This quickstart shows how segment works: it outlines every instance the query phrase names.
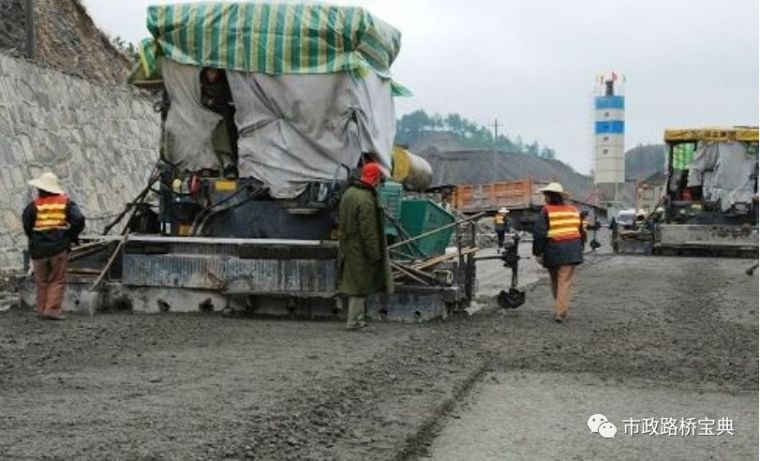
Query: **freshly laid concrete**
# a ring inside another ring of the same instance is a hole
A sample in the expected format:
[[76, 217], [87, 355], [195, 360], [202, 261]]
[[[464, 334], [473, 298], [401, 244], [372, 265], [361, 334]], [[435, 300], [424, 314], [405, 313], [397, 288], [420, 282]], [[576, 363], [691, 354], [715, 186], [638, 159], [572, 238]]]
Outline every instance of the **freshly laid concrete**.
[[[569, 322], [555, 325], [550, 319], [549, 285], [544, 279], [528, 291], [529, 302], [521, 310], [502, 313], [501, 323], [492, 322], [493, 335], [485, 334], [493, 360], [491, 370], [460, 405], [439, 423], [437, 436], [429, 449], [421, 451], [419, 456], [438, 460], [565, 459], [755, 459], [758, 454], [758, 366], [757, 345], [758, 325], [757, 276], [749, 277], [743, 272], [753, 261], [740, 259], [604, 256], [591, 258], [578, 274]], [[626, 435], [625, 420], [638, 419], [663, 418], [704, 420], [716, 433], [722, 417], [731, 420], [735, 434], [701, 435], [699, 425], [695, 436], [634, 434], [631, 422]], [[588, 431], [587, 419], [594, 414], [604, 414], [618, 429], [613, 440]]]
[[[30, 312], [13, 309], [0, 313], [0, 459], [182, 459], [338, 459], [342, 460], [457, 459], [755, 459], [757, 451], [758, 317], [758, 279], [743, 274], [751, 260], [590, 255], [578, 273], [569, 321], [560, 325], [552, 321], [549, 285], [543, 272], [528, 259], [523, 268], [541, 278], [528, 289], [527, 303], [516, 310], [499, 311], [482, 290], [481, 311], [421, 325], [375, 323], [371, 332], [345, 332], [342, 323], [228, 318], [213, 314], [127, 314], [73, 315], [64, 322], [43, 321]], [[623, 427], [624, 418], [718, 418], [731, 417], [736, 435], [708, 437], [626, 436]], [[585, 421], [594, 413], [604, 414], [619, 428], [614, 440], [590, 433]], [[483, 279], [506, 280], [502, 267], [482, 268]]]
[[[752, 459], [757, 456], [758, 415], [756, 390], [724, 392], [701, 389], [687, 382], [679, 384], [633, 379], [625, 383], [610, 382], [588, 373], [537, 373], [513, 371], [487, 374], [464, 403], [451, 416], [451, 420], [431, 448], [431, 458], [440, 461], [471, 459], [486, 460], [539, 460], [560, 459], [575, 460], [608, 459]], [[587, 428], [587, 419], [594, 414], [602, 414], [616, 426], [617, 432], [612, 439], [607, 439]], [[718, 436], [719, 418], [730, 418], [734, 435], [725, 432]], [[669, 431], [660, 425], [662, 418], [675, 419], [676, 435], [667, 435]], [[642, 435], [642, 419], [657, 418], [658, 426]], [[692, 432], [688, 430], [688, 418], [693, 418], [697, 426]], [[678, 432], [681, 418], [686, 419], [685, 429]]]

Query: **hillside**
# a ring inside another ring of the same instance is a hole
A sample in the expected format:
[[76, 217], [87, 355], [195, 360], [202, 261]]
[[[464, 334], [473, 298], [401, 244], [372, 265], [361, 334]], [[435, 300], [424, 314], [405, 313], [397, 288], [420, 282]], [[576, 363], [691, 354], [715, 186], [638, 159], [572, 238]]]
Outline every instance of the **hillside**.
[[499, 151], [495, 154], [493, 150], [475, 149], [464, 144], [457, 135], [444, 131], [428, 131], [420, 133], [409, 140], [408, 149], [430, 162], [433, 169], [433, 185], [456, 184], [479, 184], [500, 181], [530, 178], [541, 181], [559, 181], [577, 199], [584, 200], [592, 194], [593, 183], [590, 177], [579, 174], [568, 165], [558, 160], [542, 158], [528, 154]]
[[665, 146], [660, 143], [655, 145], [641, 145], [629, 150], [625, 154], [625, 171], [627, 180], [641, 181], [656, 173], [665, 173]]
[[[36, 50], [35, 63], [47, 66], [64, 73], [81, 77], [94, 82], [108, 84], [118, 84], [124, 82], [130, 64], [128, 59], [113, 47], [108, 37], [97, 28], [79, 0], [35, 0], [35, 26]], [[25, 53], [25, 15], [22, 0], [1, 0], [0, 5], [0, 52], [22, 57]]]
[[526, 178], [542, 181], [559, 181], [576, 199], [583, 200], [589, 196], [594, 188], [591, 178], [580, 174], [559, 160], [548, 160], [523, 154], [477, 150], [441, 150], [433, 145], [414, 152], [430, 162], [434, 172], [433, 185], [456, 184], [477, 184]]

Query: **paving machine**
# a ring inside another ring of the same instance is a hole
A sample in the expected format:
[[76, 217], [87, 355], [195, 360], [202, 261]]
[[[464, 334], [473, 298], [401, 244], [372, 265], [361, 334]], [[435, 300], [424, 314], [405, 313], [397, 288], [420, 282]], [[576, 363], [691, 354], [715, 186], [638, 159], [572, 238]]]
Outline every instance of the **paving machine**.
[[662, 254], [697, 253], [720, 255], [756, 256], [758, 249], [758, 127], [732, 127], [730, 128], [670, 129], [665, 131], [664, 139], [667, 145], [667, 158], [668, 164], [665, 194], [659, 207], [646, 217], [647, 228], [653, 235], [653, 252]]
[[[442, 317], [469, 304], [475, 292], [475, 217], [458, 218], [428, 198], [413, 195], [429, 186], [432, 175], [429, 163], [401, 148], [393, 149], [395, 122], [393, 98], [407, 91], [389, 78], [389, 68], [399, 49], [399, 32], [363, 9], [309, 3], [223, 2], [150, 6], [147, 25], [153, 37], [140, 45], [140, 62], [130, 77], [131, 84], [154, 91], [160, 100], [155, 107], [161, 118], [160, 158], [141, 193], [129, 203], [124, 212], [104, 229], [104, 235], [84, 239], [71, 255], [66, 307], [87, 310], [124, 310], [145, 312], [220, 311], [307, 317], [335, 316], [337, 240], [335, 234], [338, 204], [343, 192], [365, 161], [377, 161], [393, 175], [379, 193], [387, 209], [387, 232], [396, 288], [394, 295], [373, 295], [368, 301], [370, 317], [402, 321], [421, 321]], [[34, 291], [30, 277], [21, 293], [24, 303], [33, 304]], [[300, 25], [307, 20], [320, 26], [318, 33]], [[261, 15], [272, 20], [255, 21]], [[119, 235], [108, 232], [121, 227]]]
[[613, 233], [613, 246], [618, 253], [637, 254], [745, 256], [756, 256], [758, 249], [757, 205], [758, 127], [732, 127], [722, 128], [667, 129], [665, 133], [667, 168], [663, 186], [663, 195], [651, 211], [630, 209], [628, 222], [617, 216], [617, 231]]

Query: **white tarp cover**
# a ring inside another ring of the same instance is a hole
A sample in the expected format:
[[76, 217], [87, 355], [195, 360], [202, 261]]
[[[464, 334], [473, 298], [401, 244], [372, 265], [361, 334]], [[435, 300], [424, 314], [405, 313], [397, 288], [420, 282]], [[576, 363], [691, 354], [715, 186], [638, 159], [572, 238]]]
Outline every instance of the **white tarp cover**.
[[754, 181], [751, 176], [756, 172], [757, 157], [748, 153], [746, 144], [735, 142], [700, 142], [695, 153], [694, 160], [689, 170], [688, 187], [701, 186], [705, 201], [715, 202], [720, 200], [722, 210], [726, 211], [735, 203], [750, 203], [754, 193]]
[[235, 121], [239, 132], [238, 148], [239, 156], [238, 169], [241, 177], [254, 177], [267, 185], [274, 198], [294, 198], [302, 192], [309, 181], [347, 177], [341, 163], [351, 168], [357, 165], [362, 152], [374, 152], [379, 162], [389, 169], [395, 130], [394, 106], [390, 79], [384, 79], [371, 72], [360, 78], [345, 73], [297, 75], [293, 74], [273, 75], [258, 73], [228, 71], [227, 77], [236, 107]]
[[196, 171], [202, 169], [221, 169], [220, 161], [216, 155], [212, 142], [212, 133], [222, 117], [201, 104], [200, 67], [184, 65], [168, 59], [163, 59], [162, 68], [164, 83], [171, 101], [164, 128], [163, 139], [164, 159], [182, 170]]

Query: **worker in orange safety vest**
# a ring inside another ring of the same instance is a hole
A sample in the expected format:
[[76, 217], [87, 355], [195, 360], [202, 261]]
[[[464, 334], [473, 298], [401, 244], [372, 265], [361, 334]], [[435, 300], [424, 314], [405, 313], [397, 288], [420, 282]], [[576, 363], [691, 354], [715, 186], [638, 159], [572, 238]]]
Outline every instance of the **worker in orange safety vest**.
[[36, 289], [36, 305], [38, 314], [44, 318], [59, 320], [63, 319], [62, 304], [65, 292], [69, 250], [72, 242], [76, 241], [85, 224], [85, 219], [78, 206], [65, 195], [58, 182], [58, 178], [52, 173], [43, 173], [40, 177], [30, 180], [29, 184], [37, 189], [37, 198], [26, 206], [23, 212], [22, 219], [24, 230], [29, 239], [29, 252], [32, 264]]
[[576, 207], [565, 203], [567, 195], [561, 184], [554, 182], [539, 190], [544, 196], [546, 204], [536, 222], [533, 233], [533, 253], [545, 268], [550, 272], [552, 291], [554, 299], [554, 320], [560, 323], [567, 319], [569, 309], [569, 299], [575, 271], [575, 266], [583, 262], [583, 242], [585, 238], [585, 234], [580, 213]]
[[509, 211], [506, 207], [503, 207], [498, 210], [494, 216], [494, 229], [497, 235], [498, 249], [501, 250], [503, 246], [505, 238], [505, 233], [509, 231], [508, 215]]

